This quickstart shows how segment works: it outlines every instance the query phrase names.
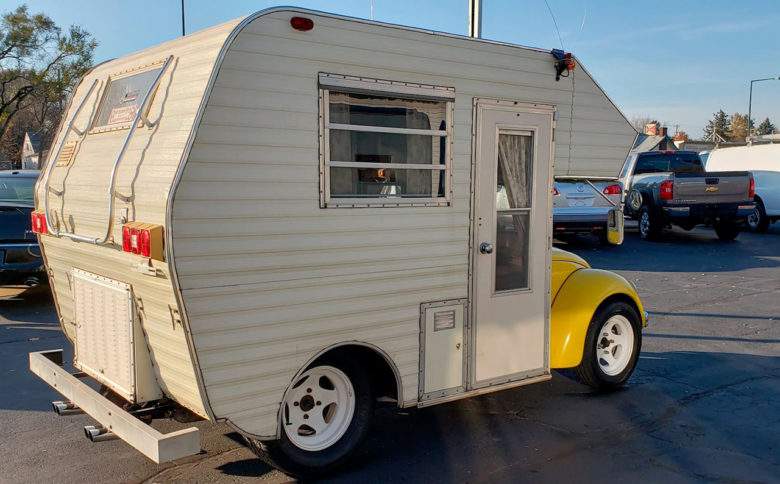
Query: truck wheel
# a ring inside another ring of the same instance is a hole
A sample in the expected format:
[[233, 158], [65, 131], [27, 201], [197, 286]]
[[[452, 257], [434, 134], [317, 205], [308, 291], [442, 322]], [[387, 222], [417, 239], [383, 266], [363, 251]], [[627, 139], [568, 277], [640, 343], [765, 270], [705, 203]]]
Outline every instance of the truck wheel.
[[654, 240], [658, 239], [662, 231], [662, 227], [657, 216], [653, 214], [649, 207], [645, 205], [641, 208], [639, 216], [639, 228], [640, 238], [644, 240]]
[[582, 361], [575, 371], [580, 381], [600, 391], [610, 391], [621, 387], [628, 380], [635, 368], [641, 348], [641, 319], [632, 305], [618, 301], [609, 304], [598, 311], [589, 326], [583, 351]]
[[767, 231], [770, 223], [770, 221], [766, 213], [764, 205], [761, 199], [756, 197], [755, 202], [755, 207], [754, 211], [747, 219], [747, 224], [750, 230], [753, 232], [763, 233]]
[[723, 241], [732, 241], [736, 238], [740, 231], [739, 227], [734, 220], [728, 219], [723, 220], [719, 220], [714, 223], [714, 229], [719, 239]]
[[347, 462], [351, 454], [360, 444], [368, 433], [374, 408], [374, 401], [368, 376], [365, 369], [353, 361], [340, 357], [320, 363], [304, 372], [287, 391], [281, 409], [281, 438], [273, 441], [262, 441], [247, 439], [253, 451], [263, 460], [291, 476], [302, 478], [320, 477], [328, 474]]

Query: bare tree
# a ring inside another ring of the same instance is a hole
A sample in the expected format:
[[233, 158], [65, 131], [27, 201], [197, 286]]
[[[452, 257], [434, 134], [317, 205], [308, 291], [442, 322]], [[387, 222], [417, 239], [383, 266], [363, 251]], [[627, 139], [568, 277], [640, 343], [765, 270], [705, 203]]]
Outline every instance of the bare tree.
[[53, 20], [42, 13], [30, 14], [26, 6], [22, 5], [10, 12], [3, 14], [0, 20], [0, 149], [18, 140], [11, 140], [26, 129], [47, 133], [57, 124], [64, 102], [77, 81], [92, 64], [92, 54], [97, 44], [90, 34], [78, 26], [71, 26], [65, 31], [55, 24]]

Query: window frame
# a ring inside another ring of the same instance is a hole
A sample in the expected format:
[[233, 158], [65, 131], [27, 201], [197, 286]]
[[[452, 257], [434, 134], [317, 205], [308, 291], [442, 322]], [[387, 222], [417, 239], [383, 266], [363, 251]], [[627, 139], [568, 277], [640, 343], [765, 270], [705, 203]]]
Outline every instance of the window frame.
[[[100, 114], [109, 92], [112, 82], [140, 74], [157, 69], [162, 69], [165, 65], [165, 59], [123, 70], [109, 75], [103, 85], [103, 89], [99, 96], [99, 100], [95, 108], [94, 114], [90, 123], [88, 134], [95, 134], [123, 130], [129, 129], [132, 126], [132, 122], [117, 123], [102, 125], [97, 125]], [[142, 117], [148, 115], [159, 87], [159, 82], [152, 92], [149, 93], [149, 101], [146, 107], [146, 112], [142, 114]], [[139, 123], [143, 124], [143, 118]]]
[[[453, 147], [454, 129], [453, 125], [455, 93], [454, 88], [397, 81], [383, 80], [324, 73], [319, 73], [318, 98], [320, 182], [320, 208], [412, 207], [434, 207], [451, 206], [453, 195]], [[384, 97], [392, 97], [408, 100], [420, 100], [445, 102], [445, 130], [386, 127], [335, 123], [330, 123], [330, 92]], [[444, 138], [445, 153], [444, 164], [396, 163], [382, 163], [358, 162], [330, 159], [330, 129], [352, 131], [417, 135]], [[444, 196], [406, 198], [398, 197], [362, 197], [358, 198], [332, 197], [330, 187], [330, 168], [377, 168], [421, 170], [427, 170], [443, 172], [445, 181]]]

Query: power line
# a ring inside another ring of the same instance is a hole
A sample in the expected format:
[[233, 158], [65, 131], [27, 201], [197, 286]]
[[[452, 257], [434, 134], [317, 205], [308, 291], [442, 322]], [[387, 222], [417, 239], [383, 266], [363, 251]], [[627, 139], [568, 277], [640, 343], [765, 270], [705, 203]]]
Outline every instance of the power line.
[[547, 0], [544, 0], [551, 17], [561, 45], [561, 49], [565, 50], [561, 35], [558, 26], [555, 16]]

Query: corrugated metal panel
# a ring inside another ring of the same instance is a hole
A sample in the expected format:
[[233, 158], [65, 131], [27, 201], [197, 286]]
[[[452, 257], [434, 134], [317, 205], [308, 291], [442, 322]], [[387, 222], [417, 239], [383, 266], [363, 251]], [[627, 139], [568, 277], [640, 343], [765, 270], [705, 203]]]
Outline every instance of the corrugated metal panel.
[[[294, 374], [317, 352], [333, 344], [354, 340], [376, 345], [392, 358], [401, 377], [405, 403], [417, 401], [419, 308], [421, 302], [467, 297], [472, 100], [476, 95], [557, 105], [556, 160], [560, 174], [576, 172], [582, 164], [569, 159], [576, 156], [595, 171], [591, 175], [616, 174], [636, 133], [584, 70], [575, 70], [576, 94], [572, 120], [571, 80], [555, 83], [550, 54], [528, 49], [483, 43], [313, 15], [316, 29], [303, 35], [289, 29], [289, 12], [276, 12], [254, 20], [238, 36], [224, 59], [174, 197], [172, 231], [177, 271], [208, 395], [215, 414], [256, 435], [275, 435], [279, 400]], [[319, 71], [454, 87], [456, 91], [454, 122], [454, 197], [452, 206], [435, 208], [323, 209], [319, 207], [318, 115], [317, 82]]]
[[[108, 76], [163, 60], [170, 55], [174, 56], [173, 62], [164, 75], [150, 108], [148, 119], [159, 122], [152, 128], [142, 127], [137, 130], [119, 167], [115, 191], [126, 198], [117, 198], [114, 216], [116, 220], [126, 213], [129, 219], [165, 225], [167, 197], [217, 56], [226, 38], [238, 22], [231, 22], [99, 65], [84, 80], [73, 97], [80, 100], [95, 78], [102, 82], [100, 90], [89, 99], [74, 125], [81, 130], [87, 128], [96, 111]], [[148, 346], [156, 378], [164, 393], [202, 416], [208, 415], [199, 387], [184, 328], [175, 322], [172, 314], [178, 307], [167, 263], [155, 263], [157, 276], [145, 275], [134, 269], [140, 258], [122, 253], [118, 245], [96, 246], [43, 235], [42, 244], [48, 267], [53, 274], [52, 284], [63, 329], [72, 340], [77, 337], [73, 324], [75, 311], [70, 273], [73, 267], [130, 284], [146, 342], [137, 342]], [[105, 229], [107, 218], [107, 189], [111, 167], [127, 134], [127, 129], [86, 135], [79, 144], [70, 166], [54, 167], [49, 186], [56, 190], [64, 190], [64, 195], [49, 194], [51, 216], [63, 221], [67, 229], [81, 234], [100, 235]], [[116, 222], [113, 238], [121, 243], [121, 224]], [[42, 187], [38, 187], [37, 206], [42, 207]], [[78, 139], [77, 134], [71, 133], [68, 139]]]

